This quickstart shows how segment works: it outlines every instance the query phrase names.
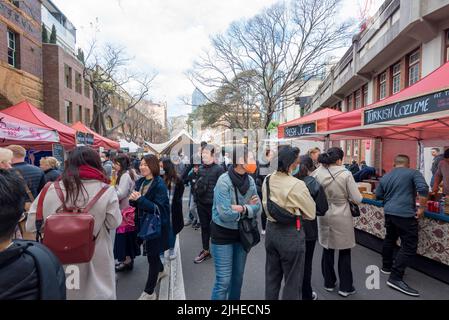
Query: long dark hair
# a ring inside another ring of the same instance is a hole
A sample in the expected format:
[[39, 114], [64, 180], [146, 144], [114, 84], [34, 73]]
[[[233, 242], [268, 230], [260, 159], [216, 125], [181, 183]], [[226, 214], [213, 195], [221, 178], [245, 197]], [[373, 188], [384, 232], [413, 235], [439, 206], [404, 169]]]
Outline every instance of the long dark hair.
[[302, 179], [308, 176], [310, 171], [311, 172], [314, 171], [315, 167], [313, 161], [311, 157], [307, 155], [304, 155], [300, 157], [301, 164], [300, 162], [300, 172], [295, 176], [299, 179]]
[[177, 184], [180, 180], [180, 179], [177, 173], [174, 165], [172, 161], [168, 158], [163, 158], [161, 161], [163, 166], [164, 172], [165, 170], [164, 180], [167, 187], [170, 188], [172, 183]]
[[82, 146], [76, 148], [70, 152], [66, 161], [65, 169], [62, 175], [62, 181], [67, 194], [67, 199], [74, 203], [77, 201], [81, 193], [83, 197], [84, 201], [86, 201], [87, 192], [80, 177], [79, 168], [84, 165], [89, 166], [99, 171], [105, 175], [106, 174], [102, 166], [101, 159], [98, 153], [89, 147]]
[[160, 176], [160, 172], [159, 159], [154, 155], [146, 155], [143, 159], [150, 170], [153, 176], [153, 178]]
[[279, 152], [278, 159], [278, 171], [281, 172], [288, 174], [290, 166], [297, 161], [299, 156], [300, 152], [299, 148], [288, 146], [283, 146]]
[[134, 172], [131, 167], [131, 161], [129, 157], [125, 154], [119, 154], [114, 160], [114, 162], [120, 165], [120, 170], [117, 174], [117, 179], [116, 184], [118, 185], [123, 174], [127, 172], [128, 172], [130, 176], [133, 181], [137, 178]]

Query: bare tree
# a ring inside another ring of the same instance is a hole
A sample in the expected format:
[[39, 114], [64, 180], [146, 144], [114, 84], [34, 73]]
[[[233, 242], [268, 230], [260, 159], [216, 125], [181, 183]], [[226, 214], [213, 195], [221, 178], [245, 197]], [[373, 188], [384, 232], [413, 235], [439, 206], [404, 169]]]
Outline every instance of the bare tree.
[[[132, 60], [126, 53], [124, 48], [108, 44], [99, 49], [96, 40], [93, 40], [85, 57], [84, 70], [84, 78], [89, 84], [93, 91], [94, 103], [94, 111], [91, 126], [104, 136], [109, 136], [117, 129], [123, 126], [126, 122], [128, 114], [131, 110], [135, 109], [140, 102], [147, 97], [152, 83], [156, 76], [156, 73], [150, 74], [142, 74], [129, 71], [129, 66]], [[110, 113], [113, 108], [118, 109], [117, 99], [120, 101], [121, 107], [119, 120], [111, 129], [106, 126], [106, 116]]]
[[[309, 81], [317, 72], [321, 72], [327, 64], [328, 55], [337, 49], [344, 47], [347, 43], [351, 23], [346, 21], [340, 22], [337, 13], [339, 8], [340, 0], [298, 0], [288, 3], [282, 3], [276, 4], [249, 20], [243, 20], [232, 24], [226, 33], [218, 35], [212, 38], [213, 49], [205, 52], [196, 62], [192, 71], [187, 74], [196, 88], [206, 88], [218, 90], [224, 87], [236, 93], [241, 92], [242, 82], [246, 82], [244, 86], [251, 88], [255, 96], [254, 100], [261, 103], [254, 103], [255, 112], [260, 114], [263, 128], [268, 128], [275, 112], [282, 110], [285, 102], [291, 100], [300, 95]], [[202, 91], [210, 103], [218, 105], [224, 104], [216, 98], [206, 94]], [[239, 75], [249, 73], [253, 76], [240, 79]]]

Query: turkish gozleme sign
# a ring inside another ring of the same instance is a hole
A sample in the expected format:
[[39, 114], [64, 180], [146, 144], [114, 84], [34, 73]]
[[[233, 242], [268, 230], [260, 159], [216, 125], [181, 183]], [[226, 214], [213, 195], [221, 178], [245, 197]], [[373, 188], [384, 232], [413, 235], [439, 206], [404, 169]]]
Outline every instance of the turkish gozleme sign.
[[380, 107], [367, 110], [364, 111], [364, 125], [367, 125], [396, 120], [421, 115], [439, 112], [449, 110], [449, 90], [444, 90], [432, 94], [426, 95], [396, 103]]
[[309, 123], [305, 124], [302, 124], [294, 126], [286, 127], [284, 130], [284, 137], [287, 138], [291, 138], [304, 136], [309, 134], [316, 133], [316, 123]]

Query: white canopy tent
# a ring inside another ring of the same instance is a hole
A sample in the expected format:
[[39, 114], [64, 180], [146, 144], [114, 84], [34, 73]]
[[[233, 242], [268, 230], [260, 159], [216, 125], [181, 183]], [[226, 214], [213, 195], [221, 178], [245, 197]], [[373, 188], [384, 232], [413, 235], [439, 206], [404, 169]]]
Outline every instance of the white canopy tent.
[[129, 149], [127, 150], [131, 153], [140, 152], [138, 151], [143, 150], [143, 148], [142, 148], [134, 142], [133, 141], [129, 142], [128, 141], [124, 139], [121, 139], [119, 140], [120, 144], [120, 148], [123, 149]]
[[147, 142], [145, 142], [146, 146], [148, 146], [152, 152], [159, 154], [163, 154], [168, 152], [175, 146], [179, 144], [181, 148], [183, 144], [195, 144], [200, 142], [195, 141], [187, 131], [183, 130], [167, 142], [160, 144], [155, 144]]

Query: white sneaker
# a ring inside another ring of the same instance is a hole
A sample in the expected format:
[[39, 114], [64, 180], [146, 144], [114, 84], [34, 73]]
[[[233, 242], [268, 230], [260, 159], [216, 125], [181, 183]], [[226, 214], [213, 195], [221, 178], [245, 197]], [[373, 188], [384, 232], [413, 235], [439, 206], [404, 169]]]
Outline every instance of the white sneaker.
[[175, 260], [177, 257], [176, 252], [174, 250], [170, 250], [169, 259], [170, 260]]
[[265, 235], [266, 233], [265, 229], [264, 231], [263, 229], [261, 232], [261, 235]]
[[151, 295], [145, 292], [143, 292], [141, 296], [137, 299], [140, 300], [157, 300], [157, 296], [155, 292], [152, 294]]
[[168, 274], [164, 268], [164, 271], [163, 272], [159, 272], [157, 282], [158, 282], [164, 278], [168, 276]]

